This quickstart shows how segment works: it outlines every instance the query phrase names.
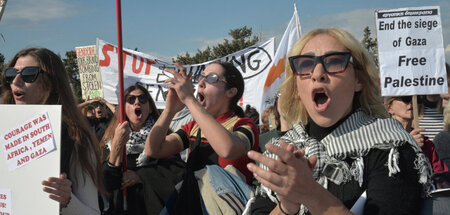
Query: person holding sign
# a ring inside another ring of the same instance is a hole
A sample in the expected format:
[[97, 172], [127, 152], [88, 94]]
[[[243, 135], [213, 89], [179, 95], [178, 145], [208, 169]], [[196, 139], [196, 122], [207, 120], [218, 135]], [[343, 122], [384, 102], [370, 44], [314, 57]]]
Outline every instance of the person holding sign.
[[3, 103], [8, 104], [57, 104], [62, 105], [61, 154], [61, 170], [62, 174], [58, 177], [52, 177], [42, 182], [44, 186], [43, 190], [48, 193], [50, 198], [60, 203], [61, 209], [61, 214], [99, 214], [98, 191], [104, 192], [97, 141], [89, 125], [77, 107], [73, 92], [70, 86], [67, 72], [61, 59], [53, 52], [44, 48], [27, 48], [17, 53], [7, 65], [2, 77]]
[[412, 96], [402, 96], [398, 97], [385, 97], [385, 105], [387, 110], [391, 117], [397, 120], [401, 123], [405, 130], [411, 134], [419, 145], [426, 156], [431, 163], [433, 168], [433, 172], [447, 172], [448, 168], [439, 157], [437, 153], [434, 145], [432, 141], [427, 136], [420, 134], [426, 129], [420, 128], [413, 128], [412, 126], [414, 117], [413, 114]]
[[338, 28], [314, 30], [302, 36], [295, 44], [289, 54], [289, 65], [286, 70], [286, 80], [281, 86], [281, 110], [293, 128], [279, 139], [272, 139], [272, 143], [267, 143], [264, 155], [253, 150], [248, 153], [249, 157], [262, 165], [249, 164], [248, 168], [262, 184], [256, 190], [256, 196], [246, 208], [247, 214], [324, 214], [349, 214], [352, 207], [364, 191], [368, 194], [364, 207], [364, 214], [415, 214], [419, 210], [422, 194], [430, 192], [432, 187], [431, 170], [425, 156], [410, 135], [394, 119], [383, 119], [388, 116], [380, 98], [380, 89], [377, 83], [377, 71], [374, 63], [367, 51], [350, 33]]
[[[123, 212], [123, 197], [122, 192], [114, 192], [120, 189], [127, 189], [127, 197], [128, 213], [136, 215], [143, 214], [157, 214], [162, 210], [164, 201], [173, 189], [176, 183], [180, 182], [184, 167], [184, 162], [178, 157], [165, 160], [158, 160], [146, 156], [144, 150], [145, 141], [149, 132], [152, 128], [160, 115], [155, 103], [146, 88], [136, 83], [125, 90], [124, 92], [126, 104], [125, 105], [126, 121], [120, 124], [120, 114], [117, 110], [101, 141], [100, 144], [104, 152], [103, 172], [105, 180], [105, 185], [107, 189], [112, 195], [109, 199], [109, 209], [112, 214], [119, 214]], [[123, 146], [126, 146], [127, 172], [122, 172]]]
[[[252, 175], [246, 168], [246, 164], [252, 161], [245, 155], [250, 149], [258, 150], [258, 130], [254, 122], [247, 118], [243, 118], [243, 111], [237, 104], [244, 92], [244, 81], [242, 75], [233, 64], [225, 62], [215, 62], [208, 65], [199, 78], [197, 99], [193, 96], [194, 89], [190, 75], [186, 75], [184, 67], [175, 63], [180, 72], [169, 69], [165, 70], [174, 76], [167, 81], [169, 90], [166, 101], [166, 107], [150, 132], [146, 141], [145, 150], [148, 156], [159, 158], [169, 157], [189, 148], [190, 152], [187, 163], [187, 170], [177, 203], [175, 214], [183, 213], [184, 208], [190, 208], [195, 211], [188, 211], [192, 214], [201, 214], [200, 195], [194, 172], [203, 169], [213, 170], [225, 174], [227, 173], [221, 169], [230, 165], [238, 170], [245, 176], [244, 182], [240, 179], [234, 181], [237, 186], [232, 188], [234, 190], [239, 189], [246, 190], [238, 185], [249, 183]], [[175, 114], [185, 106], [188, 107], [194, 119], [177, 131], [169, 135], [163, 135], [167, 132], [170, 123]], [[249, 199], [240, 199], [243, 206]]]

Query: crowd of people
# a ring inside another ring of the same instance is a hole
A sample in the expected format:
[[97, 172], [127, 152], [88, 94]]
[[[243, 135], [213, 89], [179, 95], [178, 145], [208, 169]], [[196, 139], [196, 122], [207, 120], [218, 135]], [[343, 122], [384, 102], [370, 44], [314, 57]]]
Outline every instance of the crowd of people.
[[[314, 29], [300, 38], [289, 52], [285, 79], [276, 96], [275, 103], [260, 115], [255, 108], [248, 106], [243, 110], [238, 103], [245, 89], [243, 76], [233, 64], [225, 62], [214, 62], [208, 65], [198, 78], [197, 95], [193, 95], [194, 89], [192, 78], [180, 64], [174, 63], [178, 70], [166, 69], [172, 76], [167, 82], [166, 107], [162, 110], [158, 110], [153, 99], [145, 87], [137, 83], [127, 87], [124, 93], [125, 121], [120, 122], [120, 111], [103, 98], [89, 98], [78, 104], [70, 87], [67, 71], [58, 55], [45, 48], [29, 48], [19, 51], [7, 65], [2, 78], [2, 104], [35, 104], [62, 105], [61, 154], [61, 175], [42, 180], [43, 191], [60, 204], [61, 214], [306, 214], [349, 214], [356, 201], [365, 194], [364, 214], [419, 214], [422, 209], [422, 202], [437, 188], [450, 188], [449, 172], [450, 158], [450, 94], [419, 97], [420, 124], [414, 128], [412, 96], [381, 97], [378, 81], [378, 70], [370, 54], [350, 33], [338, 28]], [[448, 79], [450, 69], [446, 64]]]

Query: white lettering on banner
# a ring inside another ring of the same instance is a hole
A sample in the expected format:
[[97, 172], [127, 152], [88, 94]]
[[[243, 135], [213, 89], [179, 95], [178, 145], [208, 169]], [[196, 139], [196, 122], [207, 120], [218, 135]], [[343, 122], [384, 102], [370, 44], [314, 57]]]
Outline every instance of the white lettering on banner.
[[381, 10], [376, 12], [376, 23], [380, 69], [380, 76], [382, 92], [382, 96], [408, 95], [431, 94], [438, 94], [447, 93], [447, 82], [445, 68], [445, 57], [443, 45], [442, 30], [442, 24], [440, 14], [440, 7], [436, 6], [425, 7], [405, 8], [386, 10]]
[[[224, 57], [222, 58], [200, 64], [190, 65], [183, 65], [187, 73], [192, 75], [195, 87], [197, 78], [201, 75], [207, 65], [215, 61], [232, 62], [244, 77], [245, 87], [244, 94], [240, 105], [244, 105], [249, 104], [254, 107], [259, 111], [262, 95], [264, 81], [267, 75], [268, 69], [273, 62], [274, 44], [274, 40], [272, 37], [270, 40], [260, 43]], [[161, 109], [165, 108], [165, 96], [167, 92], [164, 81], [172, 76], [163, 70], [166, 68], [176, 69], [174, 65], [147, 54], [127, 49], [123, 49], [124, 85], [125, 88], [138, 82], [147, 88], [155, 102], [157, 108]], [[117, 47], [98, 39], [97, 42], [99, 57], [100, 70], [102, 78], [104, 97], [106, 100], [114, 104], [118, 104], [118, 66]]]

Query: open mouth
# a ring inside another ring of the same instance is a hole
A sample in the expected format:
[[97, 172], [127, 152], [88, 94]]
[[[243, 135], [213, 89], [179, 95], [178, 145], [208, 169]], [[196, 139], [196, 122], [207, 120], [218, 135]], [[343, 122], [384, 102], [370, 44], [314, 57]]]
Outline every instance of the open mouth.
[[330, 98], [326, 90], [322, 88], [317, 89], [313, 90], [313, 98], [316, 110], [320, 112], [326, 110], [330, 102]]
[[204, 103], [205, 98], [203, 94], [202, 93], [198, 93], [197, 96], [198, 98], [197, 99], [200, 104], [203, 105]]
[[25, 95], [24, 94], [22, 91], [16, 90], [13, 92], [13, 95], [17, 98], [21, 98]]
[[139, 118], [143, 117], [142, 116], [142, 110], [140, 108], [136, 108], [135, 111], [136, 116]]

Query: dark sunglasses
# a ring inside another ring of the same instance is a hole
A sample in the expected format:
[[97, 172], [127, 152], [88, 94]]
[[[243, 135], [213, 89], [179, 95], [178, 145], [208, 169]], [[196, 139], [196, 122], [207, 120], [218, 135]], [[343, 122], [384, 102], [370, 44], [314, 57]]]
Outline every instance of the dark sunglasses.
[[197, 78], [197, 82], [200, 82], [203, 78], [208, 83], [215, 83], [219, 81], [223, 81], [221, 82], [227, 83], [226, 81], [222, 80], [220, 80], [220, 79], [218, 75], [214, 73], [211, 73], [205, 76], [203, 75], [199, 75]]
[[294, 74], [301, 76], [308, 76], [312, 74], [316, 66], [320, 61], [326, 73], [331, 74], [341, 73], [345, 71], [349, 63], [352, 56], [350, 52], [335, 52], [320, 56], [304, 55], [291, 56], [289, 59], [290, 66]]
[[412, 96], [402, 96], [400, 97], [395, 97], [394, 100], [403, 101], [401, 102], [407, 103], [411, 103], [412, 101]]
[[146, 104], [149, 100], [150, 99], [145, 96], [146, 95], [141, 95], [137, 96], [131, 95], [133, 96], [129, 96], [126, 100], [126, 102], [130, 104], [134, 104], [136, 100], [136, 98], [138, 99], [139, 103], [144, 104]]
[[24, 67], [20, 72], [14, 68], [13, 67], [7, 68], [4, 71], [4, 76], [6, 83], [11, 84], [16, 76], [19, 74], [24, 82], [29, 83], [33, 83], [37, 78], [40, 72], [42, 71], [40, 67], [31, 66], [29, 67]]

